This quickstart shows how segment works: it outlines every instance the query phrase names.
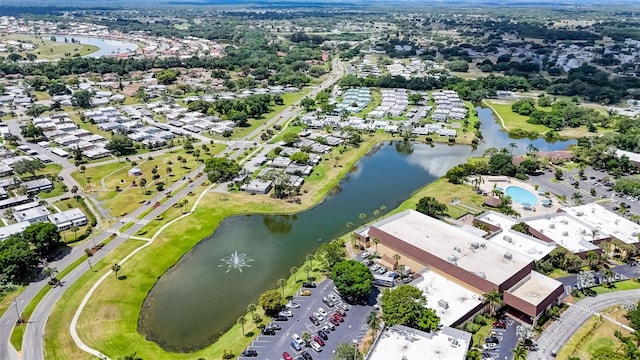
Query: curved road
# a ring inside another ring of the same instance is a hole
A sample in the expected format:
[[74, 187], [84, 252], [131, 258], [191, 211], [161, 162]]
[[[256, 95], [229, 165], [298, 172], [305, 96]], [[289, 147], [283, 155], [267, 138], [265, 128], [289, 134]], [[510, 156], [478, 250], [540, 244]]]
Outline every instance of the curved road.
[[[39, 360], [44, 359], [44, 349], [43, 344], [46, 322], [55, 304], [67, 288], [85, 273], [89, 268], [88, 262], [84, 262], [64, 277], [63, 286], [54, 287], [39, 303], [29, 320], [23, 342], [23, 351], [22, 358], [28, 360]], [[122, 234], [118, 230], [126, 224], [117, 222], [79, 246], [73, 248], [69, 254], [57, 261], [50, 262], [49, 266], [54, 267], [61, 271], [80, 258], [85, 256], [84, 250], [93, 246], [94, 241], [98, 243], [103, 241], [114, 233], [119, 234], [92, 257], [92, 262], [97, 262], [145, 225], [136, 223]], [[0, 359], [13, 360], [19, 360], [20, 356], [9, 342], [11, 333], [18, 318], [14, 303], [3, 315], [0, 319]], [[256, 139], [264, 128], [277, 124], [282, 124], [298, 113], [294, 109], [301, 100], [298, 100], [246, 136], [243, 140]], [[187, 187], [145, 216], [144, 220], [151, 220], [187, 195], [191, 188], [199, 186], [207, 179], [203, 175]], [[32, 143], [28, 145], [43, 154], [47, 154], [57, 163], [64, 165], [61, 174], [67, 184], [75, 185], [82, 188], [70, 175], [76, 168], [66, 159], [56, 156], [46, 149]], [[307, 95], [311, 97], [332, 85], [344, 75], [345, 69], [344, 65], [336, 56], [332, 63], [332, 72], [321, 84]], [[32, 282], [17, 298], [16, 301], [21, 311], [44, 286], [48, 286], [45, 280]], [[152, 206], [143, 205], [127, 217], [135, 218]], [[9, 125], [14, 133], [19, 134], [19, 123], [15, 121]], [[237, 158], [245, 151], [241, 149], [231, 154], [229, 158]], [[179, 181], [167, 189], [175, 189], [182, 185], [183, 181]], [[144, 156], [163, 153], [169, 150], [164, 149]], [[197, 170], [188, 175], [195, 178]], [[164, 194], [159, 196], [158, 201], [164, 200]], [[99, 164], [118, 161], [114, 159]], [[231, 151], [228, 147], [225, 152]]]
[[640, 290], [628, 290], [608, 293], [592, 297], [586, 298], [569, 307], [560, 317], [543, 332], [537, 340], [539, 350], [536, 352], [530, 352], [527, 359], [530, 360], [552, 360], [551, 352], [560, 350], [563, 345], [567, 343], [578, 329], [583, 326], [586, 321], [600, 311], [628, 301], [637, 303], [640, 299]]

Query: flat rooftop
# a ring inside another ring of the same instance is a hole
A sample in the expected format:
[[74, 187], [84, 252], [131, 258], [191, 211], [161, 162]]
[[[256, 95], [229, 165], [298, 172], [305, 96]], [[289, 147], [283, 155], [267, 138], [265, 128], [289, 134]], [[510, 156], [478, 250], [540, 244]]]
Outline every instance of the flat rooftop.
[[464, 360], [471, 340], [471, 334], [451, 328], [446, 327], [437, 332], [428, 333], [402, 326], [397, 325], [387, 329], [383, 332], [369, 355], [368, 360], [388, 360], [392, 359], [415, 360], [429, 360], [433, 359], [454, 360]]
[[487, 240], [498, 244], [513, 251], [532, 258], [537, 261], [547, 256], [551, 251], [558, 246], [554, 243], [549, 243], [511, 229], [506, 229], [496, 233]]
[[561, 208], [561, 210], [571, 215], [609, 235], [627, 244], [634, 244], [639, 241], [640, 229], [639, 225], [595, 203], [591, 203], [585, 205]]
[[534, 229], [566, 249], [574, 253], [578, 253], [599, 248], [590, 242], [608, 237], [608, 235], [585, 223], [565, 213], [561, 212], [523, 220], [530, 228]]
[[514, 252], [505, 247], [468, 232], [439, 220], [412, 210], [406, 210], [372, 225], [380, 230], [400, 239], [432, 255], [448, 261], [469, 272], [474, 273], [492, 283], [497, 285], [501, 284], [532, 262], [532, 258]]
[[[466, 315], [482, 302], [482, 296], [474, 292], [434, 271], [427, 271], [420, 274], [423, 276], [413, 285], [422, 291], [425, 296], [428, 300], [428, 306], [436, 311], [441, 320], [441, 323], [445, 326], [450, 326]], [[438, 303], [442, 300], [448, 304], [448, 309]]]
[[518, 222], [523, 220], [518, 220], [512, 217], [490, 210], [476, 217], [478, 219], [495, 226], [504, 229], [509, 229]]
[[536, 306], [542, 302], [557, 289], [562, 286], [562, 283], [556, 280], [534, 271], [533, 271], [517, 284], [507, 291], [523, 301]]

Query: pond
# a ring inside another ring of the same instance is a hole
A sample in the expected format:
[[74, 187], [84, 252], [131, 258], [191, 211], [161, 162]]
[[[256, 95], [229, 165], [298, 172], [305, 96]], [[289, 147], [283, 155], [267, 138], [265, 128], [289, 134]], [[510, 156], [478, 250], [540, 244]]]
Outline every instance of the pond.
[[100, 48], [96, 51], [85, 56], [96, 58], [107, 56], [114, 56], [119, 54], [135, 52], [139, 45], [129, 42], [98, 37], [83, 36], [75, 35], [48, 35], [42, 38], [48, 40], [52, 37], [55, 37], [56, 42], [66, 42], [71, 43], [72, 39], [76, 42], [81, 44], [92, 45]]
[[365, 213], [370, 221], [374, 210], [384, 205], [390, 210], [396, 207], [416, 190], [442, 176], [450, 168], [465, 161], [469, 156], [479, 156], [489, 147], [503, 148], [514, 142], [518, 147], [514, 152], [525, 152], [530, 142], [541, 151], [564, 149], [573, 142], [566, 141], [549, 144], [543, 140], [513, 139], [501, 132], [490, 110], [478, 108], [484, 139], [488, 142], [474, 150], [468, 146], [428, 145], [419, 143], [383, 142], [358, 162], [355, 170], [342, 180], [339, 192], [328, 197], [316, 207], [296, 215], [244, 215], [226, 218], [214, 233], [202, 241], [161, 277], [146, 299], [140, 316], [139, 329], [149, 339], [169, 350], [184, 351], [202, 348], [208, 345], [233, 324], [250, 303], [257, 303], [258, 296], [267, 289], [273, 289], [278, 279], [288, 277], [290, 268], [303, 262], [306, 255], [315, 251], [321, 244], [345, 233], [347, 221], [359, 225], [358, 214]]

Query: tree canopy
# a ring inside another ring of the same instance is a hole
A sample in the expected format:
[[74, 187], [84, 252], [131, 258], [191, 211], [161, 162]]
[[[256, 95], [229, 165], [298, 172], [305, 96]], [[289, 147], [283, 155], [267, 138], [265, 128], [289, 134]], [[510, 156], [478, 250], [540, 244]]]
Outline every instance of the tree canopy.
[[433, 197], [422, 197], [416, 206], [416, 211], [432, 217], [437, 217], [445, 215], [447, 210], [447, 206], [439, 202]]
[[259, 300], [259, 304], [264, 310], [266, 314], [272, 316], [278, 313], [284, 306], [284, 300], [280, 291], [276, 290], [267, 290], [260, 296]]
[[37, 171], [45, 168], [44, 164], [41, 160], [37, 159], [30, 160], [28, 159], [22, 159], [13, 164], [13, 168], [16, 173], [20, 175], [27, 173], [31, 173], [35, 177]]
[[241, 166], [235, 161], [231, 159], [221, 158], [214, 158], [206, 159], [204, 171], [207, 173], [208, 179], [212, 182], [222, 182], [230, 180], [237, 176], [241, 170]]
[[353, 260], [337, 262], [332, 268], [331, 276], [337, 289], [346, 300], [356, 302], [366, 299], [370, 293], [373, 287], [373, 276], [367, 266], [360, 262]]
[[382, 294], [382, 302], [383, 318], [387, 326], [392, 326], [397, 324], [411, 327], [429, 332], [436, 329], [440, 320], [434, 309], [426, 308], [427, 300], [420, 289], [410, 285], [401, 285], [394, 289], [385, 289]]
[[128, 155], [134, 153], [135, 149], [133, 141], [125, 135], [121, 135], [117, 134], [112, 136], [111, 140], [106, 144], [105, 148], [116, 153], [120, 155]]

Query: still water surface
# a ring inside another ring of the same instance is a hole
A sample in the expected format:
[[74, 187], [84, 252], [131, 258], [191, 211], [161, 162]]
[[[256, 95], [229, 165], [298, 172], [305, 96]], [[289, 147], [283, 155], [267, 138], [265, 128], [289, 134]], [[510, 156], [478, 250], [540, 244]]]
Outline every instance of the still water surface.
[[[528, 145], [533, 144], [541, 151], [567, 148], [573, 141], [548, 143], [543, 140], [513, 139], [501, 131], [489, 109], [478, 108], [485, 143], [475, 150], [468, 146], [428, 145], [419, 143], [385, 142], [358, 162], [356, 171], [349, 174], [340, 185], [341, 191], [325, 199], [322, 203], [308, 211], [295, 215], [244, 215], [226, 218], [214, 233], [202, 241], [188, 253], [171, 269], [161, 277], [146, 299], [141, 315], [140, 330], [150, 339], [167, 349], [182, 351], [203, 348], [212, 342], [236, 321], [250, 303], [257, 303], [258, 296], [267, 289], [273, 289], [278, 279], [288, 277], [290, 268], [302, 263], [306, 255], [316, 250], [321, 244], [343, 234], [349, 221], [359, 225], [358, 213], [366, 213], [371, 220], [373, 211], [384, 205], [390, 210], [396, 207], [416, 190], [442, 176], [450, 168], [465, 161], [469, 156], [479, 156], [489, 147], [504, 148], [514, 141], [518, 146], [514, 153], [525, 152]], [[235, 252], [246, 255], [246, 267], [229, 269], [226, 260]]]

